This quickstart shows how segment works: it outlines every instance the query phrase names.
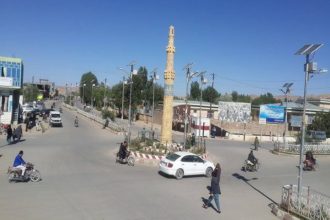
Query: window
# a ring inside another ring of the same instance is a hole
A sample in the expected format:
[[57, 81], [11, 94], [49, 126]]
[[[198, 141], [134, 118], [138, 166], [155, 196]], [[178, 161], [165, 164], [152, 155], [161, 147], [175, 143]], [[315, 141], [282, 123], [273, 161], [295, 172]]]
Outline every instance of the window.
[[176, 154], [172, 153], [173, 154], [169, 154], [166, 156], [166, 160], [167, 159], [171, 161], [174, 161], [178, 159], [180, 156]]
[[194, 162], [194, 159], [192, 155], [186, 155], [188, 156], [184, 156], [181, 160], [183, 162]]
[[204, 163], [204, 160], [197, 156], [194, 156], [194, 162], [203, 163]]

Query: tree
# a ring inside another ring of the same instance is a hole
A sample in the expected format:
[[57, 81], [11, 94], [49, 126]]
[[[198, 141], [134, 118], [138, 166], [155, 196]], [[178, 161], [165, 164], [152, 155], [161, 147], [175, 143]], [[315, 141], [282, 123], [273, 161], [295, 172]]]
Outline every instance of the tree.
[[31, 102], [37, 100], [37, 97], [40, 93], [39, 89], [34, 85], [32, 84], [27, 84], [29, 85], [25, 85], [23, 89], [23, 96], [24, 102]]
[[237, 91], [233, 91], [231, 94], [232, 98], [232, 101], [235, 102], [240, 102], [251, 103], [251, 97], [247, 95], [242, 94], [238, 94], [238, 92]]
[[237, 102], [238, 100], [238, 92], [237, 91], [233, 91], [231, 95], [232, 96], [232, 100], [233, 102]]
[[199, 100], [200, 96], [200, 90], [199, 83], [196, 81], [195, 81], [191, 83], [190, 95], [190, 99], [195, 100]]
[[[85, 103], [90, 103], [91, 105], [92, 91], [92, 87], [94, 83], [96, 87], [97, 85], [98, 87], [98, 81], [96, 76], [91, 72], [87, 72], [82, 75], [80, 82], [80, 96]], [[93, 94], [94, 92], [94, 87], [93, 89]], [[93, 96], [94, 98], [94, 93]]]
[[321, 131], [325, 131], [326, 133], [327, 138], [330, 138], [330, 112], [326, 113], [317, 113], [311, 125], [308, 126], [309, 131], [310, 130]]
[[209, 86], [203, 90], [203, 97], [202, 97], [204, 101], [210, 102], [212, 103], [216, 103], [217, 99], [221, 96], [220, 95], [217, 90], [212, 87], [213, 86]]
[[237, 98], [237, 101], [240, 102], [251, 103], [251, 97], [249, 95], [239, 94]]
[[231, 94], [225, 93], [226, 94], [222, 95], [219, 97], [219, 101], [223, 101], [228, 102], [232, 101], [232, 97]]
[[274, 98], [272, 94], [271, 93], [267, 93], [262, 95], [261, 95], [257, 98], [256, 98], [252, 101], [252, 105], [271, 104], [276, 103], [280, 103], [281, 101]]

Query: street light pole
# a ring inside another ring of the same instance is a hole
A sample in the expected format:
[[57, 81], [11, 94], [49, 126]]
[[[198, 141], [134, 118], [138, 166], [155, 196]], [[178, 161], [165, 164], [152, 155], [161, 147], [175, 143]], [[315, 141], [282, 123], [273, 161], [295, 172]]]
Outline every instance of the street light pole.
[[132, 109], [131, 105], [132, 89], [133, 82], [133, 78], [134, 64], [131, 64], [130, 67], [131, 67], [130, 76], [130, 89], [129, 104], [129, 116], [128, 121], [129, 119], [128, 128], [128, 146], [130, 146], [131, 132], [131, 107]]
[[158, 78], [157, 71], [155, 68], [152, 73], [153, 73], [152, 77], [153, 89], [153, 96], [152, 100], [153, 98], [152, 109], [152, 118], [151, 129], [153, 132], [154, 117], [154, 113], [155, 105], [154, 107], [155, 92], [155, 82], [157, 79]]
[[122, 85], [123, 83], [122, 90], [122, 101], [121, 116], [121, 120], [123, 120], [124, 110], [124, 88], [125, 80], [125, 76], [123, 76], [123, 81]]
[[[307, 96], [306, 98], [307, 90], [307, 82], [309, 77], [308, 68], [306, 68], [305, 72], [304, 91], [304, 99], [303, 108], [302, 125], [302, 129], [300, 150], [299, 161], [299, 169], [298, 188], [298, 196], [300, 197], [302, 182], [303, 164], [303, 158], [305, 142], [305, 126], [306, 108], [306, 104]], [[306, 57], [306, 65], [308, 65], [309, 61], [309, 54], [307, 54]]]
[[186, 89], [185, 106], [185, 110], [184, 127], [184, 149], [186, 149], [187, 141], [187, 130], [188, 112], [188, 92], [189, 82], [194, 75], [198, 72], [191, 74], [191, 67], [193, 63], [190, 63], [186, 65], [184, 69], [186, 69], [187, 70], [186, 75]]
[[105, 104], [106, 90], [106, 85], [107, 79], [105, 78], [104, 90], [104, 94], [103, 105], [104, 111], [105, 109]]
[[300, 152], [299, 159], [299, 167], [298, 188], [298, 199], [299, 207], [300, 209], [301, 195], [302, 180], [303, 166], [303, 159], [305, 140], [306, 114], [307, 91], [307, 83], [309, 79], [309, 74], [317, 73], [326, 72], [325, 70], [317, 70], [317, 64], [314, 62], [310, 61], [310, 55], [315, 53], [319, 48], [323, 46], [323, 44], [309, 44], [304, 46], [295, 53], [295, 55], [305, 55], [306, 57], [306, 62], [304, 66], [305, 73], [304, 90], [304, 96], [303, 111], [302, 122], [301, 133], [302, 131], [301, 138]]
[[84, 106], [85, 104], [85, 88], [86, 84], [84, 82], [83, 87], [83, 100], [82, 98], [83, 101]]
[[96, 84], [92, 84], [91, 98], [91, 107], [93, 108], [94, 107], [93, 96], [93, 88], [95, 85]]
[[[290, 91], [290, 87], [294, 84], [292, 83], [285, 83], [282, 87], [282, 89], [280, 89], [285, 95], [286, 102], [285, 115], [285, 125], [283, 138], [284, 140], [284, 144], [285, 148], [287, 147], [287, 143], [286, 136], [288, 124], [287, 118], [288, 116], [287, 110], [288, 106], [288, 95]], [[286, 90], [283, 90], [284, 89]]]
[[198, 125], [199, 133], [199, 145], [198, 143], [199, 149], [202, 141], [201, 127], [202, 125], [201, 126], [202, 121], [201, 119], [202, 103], [202, 99], [203, 89], [203, 85], [205, 82], [204, 75], [206, 71], [204, 71], [200, 73], [200, 101], [199, 118], [199, 127]]

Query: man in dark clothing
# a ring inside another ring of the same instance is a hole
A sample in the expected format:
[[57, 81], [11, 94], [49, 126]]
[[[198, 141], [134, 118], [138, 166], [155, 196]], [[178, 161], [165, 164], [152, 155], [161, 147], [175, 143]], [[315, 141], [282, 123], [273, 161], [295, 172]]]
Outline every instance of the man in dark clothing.
[[7, 132], [7, 141], [9, 145], [11, 143], [11, 139], [13, 134], [13, 129], [12, 131], [11, 125], [8, 125]]
[[29, 131], [28, 130], [29, 119], [30, 115], [28, 113], [25, 118], [24, 122], [26, 126], [25, 128], [25, 132]]
[[251, 150], [248, 156], [248, 160], [255, 165], [257, 161], [257, 160], [253, 153], [253, 150]]
[[219, 213], [221, 213], [220, 208], [220, 200], [219, 202], [221, 192], [220, 187], [220, 182], [221, 168], [219, 163], [217, 163], [216, 167], [212, 173], [211, 185], [210, 194], [209, 198], [206, 204], [202, 205], [205, 209], [209, 207], [211, 203], [211, 202], [214, 198], [216, 205], [218, 214]]
[[120, 159], [125, 159], [127, 154], [127, 143], [125, 140], [124, 143], [121, 143], [119, 151], [119, 155]]
[[195, 146], [195, 135], [196, 134], [192, 133], [191, 140], [191, 145], [194, 146]]

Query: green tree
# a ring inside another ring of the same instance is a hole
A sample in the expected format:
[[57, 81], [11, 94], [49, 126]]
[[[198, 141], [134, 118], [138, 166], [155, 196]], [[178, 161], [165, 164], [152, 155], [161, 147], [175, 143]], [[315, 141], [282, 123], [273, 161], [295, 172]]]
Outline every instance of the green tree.
[[198, 82], [196, 81], [195, 81], [191, 83], [190, 95], [190, 99], [193, 100], [199, 100], [201, 91], [200, 92], [200, 87]]
[[237, 98], [237, 101], [240, 102], [251, 103], [251, 97], [249, 95], [239, 94]]
[[279, 103], [282, 101], [275, 99], [271, 93], [265, 93], [267, 94], [263, 94], [253, 100], [252, 103], [254, 105], [268, 104]]
[[236, 91], [234, 91], [231, 93], [232, 99], [233, 102], [237, 102], [238, 100], [238, 92]]
[[[87, 72], [82, 75], [80, 82], [80, 92], [79, 90], [80, 96], [85, 103], [87, 103], [91, 104], [92, 92], [92, 87], [94, 83], [95, 87], [93, 87], [93, 93], [96, 86], [98, 86], [98, 81], [96, 76], [91, 72]], [[94, 98], [94, 93], [93, 96]]]
[[212, 86], [209, 86], [203, 90], [203, 97], [202, 97], [204, 101], [215, 103], [216, 103], [216, 102], [220, 96], [220, 95], [216, 89], [212, 88]]
[[23, 88], [23, 96], [24, 102], [29, 102], [36, 101], [37, 99], [37, 97], [40, 93], [39, 89], [34, 85], [32, 84], [26, 84]]
[[219, 99], [219, 101], [224, 101], [228, 102], [232, 101], [232, 97], [231, 94], [225, 93], [225, 94], [220, 96]]
[[326, 133], [327, 138], [330, 138], [330, 112], [326, 113], [317, 113], [311, 125], [308, 126], [309, 131], [310, 130], [321, 131], [325, 131]]

